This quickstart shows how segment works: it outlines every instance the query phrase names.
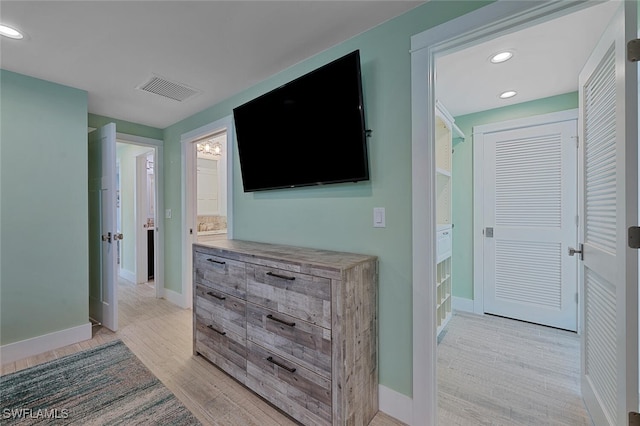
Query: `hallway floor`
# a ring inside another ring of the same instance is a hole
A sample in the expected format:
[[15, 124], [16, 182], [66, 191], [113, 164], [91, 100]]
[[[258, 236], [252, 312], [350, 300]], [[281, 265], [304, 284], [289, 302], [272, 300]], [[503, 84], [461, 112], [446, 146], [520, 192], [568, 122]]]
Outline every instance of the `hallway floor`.
[[592, 424], [580, 395], [580, 338], [576, 333], [489, 315], [482, 316], [463, 312], [455, 312], [438, 347], [439, 421], [440, 426], [465, 426], [490, 425], [494, 426], [549, 425], [584, 426]]

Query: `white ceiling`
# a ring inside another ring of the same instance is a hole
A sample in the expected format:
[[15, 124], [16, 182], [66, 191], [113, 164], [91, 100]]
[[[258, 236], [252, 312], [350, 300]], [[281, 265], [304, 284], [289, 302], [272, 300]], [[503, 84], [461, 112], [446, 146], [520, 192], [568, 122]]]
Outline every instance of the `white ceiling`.
[[[13, 25], [27, 34], [26, 40], [18, 41], [0, 37], [0, 66], [5, 69], [85, 90], [89, 93], [89, 112], [97, 114], [163, 128], [219, 102], [286, 68], [423, 3], [419, 1], [36, 1], [2, 1], [0, 5], [0, 22]], [[577, 90], [577, 74], [619, 2], [610, 2], [507, 35], [437, 59], [437, 89], [439, 98], [454, 116], [490, 109]], [[199, 90], [200, 94], [182, 103], [135, 89], [154, 74]], [[515, 57], [499, 66], [488, 62], [490, 54], [505, 49], [515, 51]], [[507, 89], [518, 90], [518, 95], [508, 100], [500, 100], [497, 95]]]
[[[2, 1], [0, 5], [0, 22], [12, 26], [26, 33], [26, 40], [18, 41], [0, 37], [0, 66], [8, 70], [85, 90], [89, 93], [89, 112], [160, 128], [164, 128], [223, 100], [280, 71], [415, 7], [424, 1], [86, 1]], [[201, 90], [200, 94], [182, 103], [135, 89], [150, 78], [153, 74]]]
[[[437, 59], [436, 84], [437, 96], [453, 116], [457, 116], [570, 92], [578, 91], [578, 76], [589, 55], [620, 2], [610, 1], [601, 5], [590, 7], [581, 11], [485, 42]], [[513, 58], [501, 64], [493, 64], [488, 61], [492, 55], [503, 50], [510, 50], [514, 52]], [[498, 95], [507, 90], [514, 90], [519, 93], [514, 97], [506, 100], [499, 99]]]

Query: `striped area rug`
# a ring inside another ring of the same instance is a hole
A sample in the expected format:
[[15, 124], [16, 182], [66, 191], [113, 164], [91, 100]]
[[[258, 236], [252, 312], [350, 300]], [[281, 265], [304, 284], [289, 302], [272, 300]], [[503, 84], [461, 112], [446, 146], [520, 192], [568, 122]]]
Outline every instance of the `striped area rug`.
[[200, 425], [198, 421], [188, 410], [137, 358], [119, 339], [94, 348], [0, 377], [0, 425], [31, 425], [35, 424], [78, 425]]

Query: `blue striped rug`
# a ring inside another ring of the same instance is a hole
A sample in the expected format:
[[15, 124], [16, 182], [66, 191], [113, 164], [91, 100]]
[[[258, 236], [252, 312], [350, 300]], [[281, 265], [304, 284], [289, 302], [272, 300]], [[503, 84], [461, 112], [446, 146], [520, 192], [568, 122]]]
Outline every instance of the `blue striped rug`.
[[100, 346], [0, 377], [0, 425], [31, 425], [35, 424], [76, 425], [200, 425], [198, 421], [188, 410], [137, 358], [119, 339]]

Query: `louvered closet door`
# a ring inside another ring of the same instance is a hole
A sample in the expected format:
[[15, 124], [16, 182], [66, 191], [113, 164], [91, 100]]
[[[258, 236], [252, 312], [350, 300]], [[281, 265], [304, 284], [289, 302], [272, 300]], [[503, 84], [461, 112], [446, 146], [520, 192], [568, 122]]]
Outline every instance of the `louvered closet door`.
[[493, 236], [489, 233], [484, 234], [484, 312], [575, 331], [577, 327], [577, 279], [576, 260], [567, 254], [568, 246], [574, 246], [577, 238], [577, 147], [576, 142], [577, 124], [574, 120], [484, 134], [484, 215], [486, 227], [493, 228]]
[[579, 262], [579, 272], [584, 288], [584, 307], [582, 315], [582, 393], [594, 423], [599, 426], [628, 425], [628, 411], [638, 411], [638, 251], [627, 247], [626, 235], [628, 227], [638, 224], [638, 174], [637, 129], [638, 121], [637, 98], [637, 65], [625, 60], [625, 41], [635, 37], [636, 29], [636, 2], [624, 2], [587, 62], [579, 78], [581, 152], [579, 166], [580, 193], [579, 206], [584, 219], [580, 231], [580, 239], [584, 244], [584, 260]]

